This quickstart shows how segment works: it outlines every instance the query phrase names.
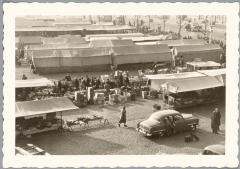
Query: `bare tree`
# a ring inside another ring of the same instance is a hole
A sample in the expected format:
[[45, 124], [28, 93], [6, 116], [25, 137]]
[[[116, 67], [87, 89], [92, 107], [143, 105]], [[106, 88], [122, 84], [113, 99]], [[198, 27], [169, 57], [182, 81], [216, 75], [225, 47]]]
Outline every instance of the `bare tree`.
[[163, 15], [159, 17], [161, 18], [160, 19], [162, 20], [163, 24], [163, 30], [165, 33], [166, 22], [169, 20], [170, 16], [168, 15]]
[[208, 16], [205, 16], [205, 18], [203, 22], [202, 22], [204, 25], [204, 33], [206, 36], [208, 25], [210, 24], [208, 18]]
[[186, 19], [187, 21], [187, 16], [185, 15], [180, 15], [176, 17], [176, 21], [179, 27], [178, 30], [178, 38], [181, 38], [181, 34], [182, 28], [185, 24]]

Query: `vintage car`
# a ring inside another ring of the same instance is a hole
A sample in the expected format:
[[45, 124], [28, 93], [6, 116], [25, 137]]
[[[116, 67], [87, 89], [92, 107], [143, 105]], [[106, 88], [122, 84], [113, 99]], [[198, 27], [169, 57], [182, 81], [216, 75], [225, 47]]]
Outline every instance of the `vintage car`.
[[199, 119], [195, 117], [191, 114], [182, 114], [175, 110], [161, 110], [154, 113], [146, 120], [139, 123], [138, 122], [137, 128], [136, 130], [143, 134], [145, 136], [161, 135], [162, 136], [164, 135], [169, 136], [175, 133], [189, 130], [190, 131], [194, 131], [199, 124]]
[[204, 155], [224, 155], [225, 153], [225, 146], [220, 144], [216, 144], [214, 145], [210, 145], [204, 148], [204, 150], [199, 154]]
[[17, 147], [16, 145], [15, 150], [15, 154], [18, 155], [50, 155], [50, 154], [38, 147], [32, 144], [28, 144], [24, 147]]

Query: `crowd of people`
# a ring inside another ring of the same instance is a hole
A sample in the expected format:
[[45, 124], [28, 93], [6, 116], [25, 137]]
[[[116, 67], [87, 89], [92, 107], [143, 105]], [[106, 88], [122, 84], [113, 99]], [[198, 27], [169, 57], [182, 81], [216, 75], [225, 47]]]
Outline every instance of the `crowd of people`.
[[125, 77], [121, 72], [118, 76], [110, 77], [104, 80], [99, 76], [97, 77], [90, 77], [87, 75], [84, 77], [77, 78], [71, 79], [73, 78], [69, 75], [71, 74], [67, 74], [63, 80], [59, 80], [56, 84], [58, 92], [65, 92], [71, 88], [73, 88], [69, 90], [85, 90], [89, 87], [91, 87], [95, 90], [96, 89], [120, 88], [123, 86], [130, 86], [129, 76], [127, 73]]
[[[63, 79], [56, 81], [54, 81], [54, 86], [50, 87], [46, 87], [36, 88], [34, 89], [30, 88], [18, 89], [18, 92], [17, 92], [19, 100], [32, 100], [55, 96], [61, 97], [66, 95], [70, 93], [70, 94], [76, 91], [86, 91], [89, 87], [93, 89], [94, 90], [99, 90], [103, 89], [108, 93], [110, 93], [110, 89], [118, 88], [122, 91], [130, 90], [139, 86], [130, 82], [129, 76], [128, 72], [121, 72], [118, 71], [116, 75], [112, 74], [104, 78], [100, 76], [96, 77], [96, 76], [89, 77], [88, 75], [77, 78], [72, 78], [70, 74], [66, 74], [66, 75]], [[22, 76], [22, 80], [27, 80], [27, 77], [24, 73]], [[35, 94], [30, 94], [30, 93], [34, 93]]]

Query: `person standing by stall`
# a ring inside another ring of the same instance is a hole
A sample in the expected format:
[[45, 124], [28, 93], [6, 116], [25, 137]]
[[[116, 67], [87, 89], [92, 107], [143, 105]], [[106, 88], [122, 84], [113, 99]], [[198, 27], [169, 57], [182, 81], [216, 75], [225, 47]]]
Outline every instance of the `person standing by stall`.
[[119, 78], [119, 87], [122, 87], [123, 85], [123, 79], [124, 81], [122, 73], [120, 73]]
[[119, 128], [122, 123], [123, 123], [125, 128], [126, 126], [127, 128], [126, 121], [126, 108], [127, 107], [123, 106], [121, 113], [120, 119], [118, 124]]

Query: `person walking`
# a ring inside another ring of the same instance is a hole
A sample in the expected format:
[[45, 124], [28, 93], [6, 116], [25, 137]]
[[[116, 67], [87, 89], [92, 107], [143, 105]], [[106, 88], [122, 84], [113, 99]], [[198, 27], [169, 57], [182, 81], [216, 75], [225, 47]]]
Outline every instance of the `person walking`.
[[124, 105], [123, 108], [121, 112], [121, 116], [118, 124], [119, 128], [122, 123], [123, 123], [125, 128], [126, 126], [127, 128], [126, 121], [126, 108]]
[[216, 111], [213, 111], [211, 115], [211, 123], [212, 133], [217, 134], [218, 134], [217, 131], [217, 125], [216, 118], [217, 120], [216, 115]]

